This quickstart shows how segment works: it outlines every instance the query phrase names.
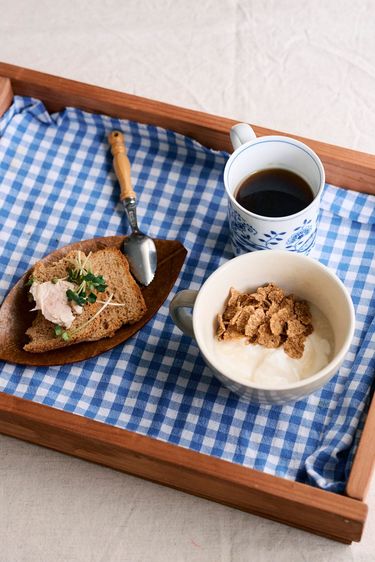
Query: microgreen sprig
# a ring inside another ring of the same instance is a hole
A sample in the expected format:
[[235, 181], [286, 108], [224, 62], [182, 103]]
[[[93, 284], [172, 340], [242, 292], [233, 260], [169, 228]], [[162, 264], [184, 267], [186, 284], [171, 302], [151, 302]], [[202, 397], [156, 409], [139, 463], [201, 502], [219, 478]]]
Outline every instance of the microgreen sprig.
[[64, 341], [68, 341], [70, 338], [69, 334], [68, 333], [62, 326], [58, 325], [56, 325], [54, 330], [57, 337], [61, 337]]
[[83, 259], [80, 251], [77, 255], [72, 263], [73, 267], [68, 270], [68, 275], [64, 279], [74, 284], [77, 288], [76, 290], [68, 289], [66, 295], [69, 301], [73, 301], [80, 306], [87, 304], [97, 303], [102, 305], [100, 309], [88, 320], [83, 324], [74, 330], [67, 330], [63, 327], [59, 325], [55, 325], [55, 335], [62, 338], [64, 341], [68, 341], [71, 337], [91, 323], [107, 306], [126, 306], [121, 303], [112, 303], [113, 293], [111, 293], [105, 301], [99, 300], [94, 292], [98, 293], [102, 293], [108, 288], [102, 275], [95, 275], [91, 269], [89, 260], [91, 252]]
[[91, 271], [90, 266], [86, 267], [89, 262], [90, 253], [83, 262], [79, 251], [75, 265], [75, 267], [68, 270], [67, 280], [78, 286], [76, 292], [69, 288], [66, 293], [68, 300], [73, 301], [80, 306], [84, 306], [86, 304], [96, 302], [97, 298], [96, 294], [92, 291], [100, 292], [100, 293], [104, 292], [107, 286], [102, 275], [96, 275]]
[[90, 323], [94, 321], [105, 308], [110, 305], [113, 297], [113, 293], [111, 293], [108, 298], [103, 304], [101, 308], [95, 313], [93, 317], [92, 317], [83, 324], [74, 330], [68, 331], [64, 330], [64, 328], [58, 325], [55, 326], [55, 336], [60, 337], [65, 341], [69, 341], [70, 338], [81, 330], [87, 327]]

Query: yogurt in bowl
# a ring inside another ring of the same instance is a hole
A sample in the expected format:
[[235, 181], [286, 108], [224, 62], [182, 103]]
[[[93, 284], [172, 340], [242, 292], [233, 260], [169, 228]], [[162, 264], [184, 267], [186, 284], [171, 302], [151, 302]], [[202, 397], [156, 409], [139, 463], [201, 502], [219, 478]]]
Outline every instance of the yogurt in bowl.
[[310, 308], [314, 330], [306, 339], [302, 358], [293, 358], [286, 354], [282, 347], [268, 348], [261, 345], [248, 343], [245, 337], [222, 341], [214, 336], [212, 340], [212, 354], [219, 359], [223, 369], [230, 371], [235, 379], [245, 384], [253, 382], [269, 389], [285, 386], [307, 378], [325, 367], [330, 361], [333, 355], [334, 344], [332, 329], [328, 320], [320, 310], [314, 305], [310, 305]]
[[[353, 337], [355, 322], [353, 303], [345, 287], [335, 274], [319, 262], [306, 256], [285, 251], [265, 250], [245, 254], [227, 262], [210, 275], [199, 291], [182, 291], [175, 296], [170, 305], [170, 314], [179, 328], [194, 338], [207, 364], [218, 379], [228, 388], [242, 397], [255, 403], [278, 404], [297, 400], [315, 391], [326, 383], [334, 376], [345, 357]], [[293, 370], [282, 348], [259, 350], [257, 345], [247, 344], [238, 340], [216, 341], [217, 315], [224, 308], [231, 286], [242, 292], [249, 292], [270, 282], [274, 282], [288, 294], [292, 293], [310, 304], [313, 319], [314, 331], [307, 339], [305, 349], [306, 357], [297, 370]], [[222, 344], [234, 344], [223, 349]], [[193, 308], [193, 313], [189, 314], [188, 308]]]

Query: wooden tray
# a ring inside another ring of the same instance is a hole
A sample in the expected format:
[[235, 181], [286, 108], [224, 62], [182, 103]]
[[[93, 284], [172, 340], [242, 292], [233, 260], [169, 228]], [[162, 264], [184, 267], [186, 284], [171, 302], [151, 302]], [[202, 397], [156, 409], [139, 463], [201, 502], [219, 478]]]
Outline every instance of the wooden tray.
[[[147, 437], [27, 400], [0, 393], [0, 432], [21, 439], [110, 467], [190, 493], [303, 529], [345, 543], [360, 540], [367, 515], [367, 506], [364, 502], [374, 466], [375, 454], [375, 399], [370, 407], [344, 495], [336, 494], [267, 474]], [[194, 138], [208, 147], [230, 151], [229, 130], [235, 121], [77, 82], [6, 64], [0, 64], [0, 116], [9, 106], [14, 94], [33, 96], [43, 101], [50, 112], [59, 111], [68, 105], [88, 111], [160, 126]], [[299, 138], [317, 152], [325, 165], [327, 182], [362, 192], [375, 193], [375, 157], [373, 156], [311, 140]], [[257, 135], [274, 134], [272, 130], [254, 126]]]

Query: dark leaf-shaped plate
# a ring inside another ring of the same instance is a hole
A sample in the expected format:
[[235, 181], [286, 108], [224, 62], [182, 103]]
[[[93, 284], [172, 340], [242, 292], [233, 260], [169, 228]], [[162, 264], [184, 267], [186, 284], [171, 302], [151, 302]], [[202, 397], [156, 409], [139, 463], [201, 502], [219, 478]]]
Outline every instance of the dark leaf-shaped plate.
[[[59, 349], [43, 353], [30, 353], [23, 350], [23, 346], [28, 340], [25, 332], [32, 322], [36, 313], [30, 311], [33, 305], [28, 300], [28, 288], [25, 284], [31, 271], [27, 271], [7, 295], [0, 308], [0, 360], [18, 364], [38, 366], [60, 365], [84, 360], [98, 355], [124, 342], [146, 324], [158, 310], [168, 296], [179, 274], [187, 253], [183, 245], [179, 241], [155, 240], [157, 251], [157, 270], [154, 278], [150, 285], [141, 289], [147, 306], [147, 311], [143, 318], [137, 323], [124, 326], [117, 331], [113, 337], [91, 342], [83, 342]], [[45, 263], [49, 263], [59, 260], [71, 250], [79, 249], [85, 252], [94, 251], [108, 247], [115, 247], [120, 248], [125, 237], [121, 236], [108, 237], [92, 239], [72, 244], [58, 249], [41, 260]]]

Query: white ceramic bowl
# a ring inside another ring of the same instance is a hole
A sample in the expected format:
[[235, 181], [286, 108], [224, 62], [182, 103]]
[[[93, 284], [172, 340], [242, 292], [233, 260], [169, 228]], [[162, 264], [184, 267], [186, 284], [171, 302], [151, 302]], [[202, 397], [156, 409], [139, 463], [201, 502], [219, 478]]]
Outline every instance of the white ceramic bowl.
[[[205, 361], [215, 375], [227, 388], [250, 401], [258, 403], [279, 404], [300, 399], [321, 387], [333, 377], [344, 359], [352, 340], [355, 326], [354, 308], [349, 294], [343, 284], [333, 272], [316, 260], [300, 254], [284, 251], [266, 250], [246, 254], [228, 261], [214, 272], [205, 282], [199, 291], [181, 291], [173, 299], [170, 306], [170, 313], [177, 326], [185, 333], [194, 337]], [[325, 314], [331, 325], [334, 336], [334, 350], [332, 360], [322, 369], [311, 376], [297, 382], [277, 387], [267, 388], [253, 382], [245, 383], [228, 370], [224, 370], [213, 350], [213, 341], [217, 314], [224, 308], [231, 286], [242, 292], [254, 289], [269, 282], [274, 282], [287, 292], [313, 303]], [[193, 308], [193, 315], [187, 312], [186, 308]]]

